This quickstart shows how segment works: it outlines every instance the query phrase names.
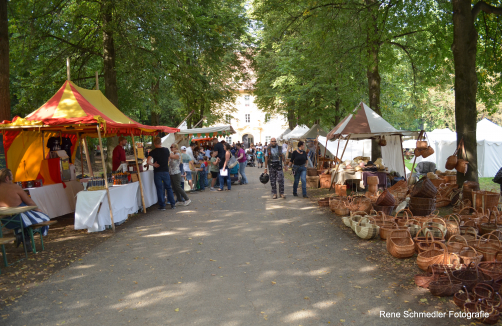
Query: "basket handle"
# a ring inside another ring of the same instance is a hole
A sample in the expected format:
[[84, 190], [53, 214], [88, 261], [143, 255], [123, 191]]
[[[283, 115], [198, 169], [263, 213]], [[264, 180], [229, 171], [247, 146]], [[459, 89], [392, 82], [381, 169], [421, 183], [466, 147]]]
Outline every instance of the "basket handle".
[[447, 216], [447, 221], [451, 221], [452, 220], [457, 223], [458, 227], [460, 225], [460, 221], [459, 217], [455, 214], [451, 214]]
[[473, 209], [474, 211], [474, 208], [470, 206], [464, 206], [458, 213], [459, 216], [463, 214], [460, 214], [466, 209]]
[[[406, 224], [405, 224], [406, 226], [411, 225], [420, 225], [420, 221], [419, 221], [415, 219], [408, 219]], [[413, 222], [414, 220], [416, 223], [416, 224]]]
[[499, 249], [501, 247], [501, 243], [497, 236], [493, 235], [495, 234], [489, 233], [485, 233], [487, 234], [482, 235], [478, 240], [477, 246], [479, 247], [481, 240], [487, 235], [486, 240], [488, 240], [490, 236], [496, 237], [494, 238], [498, 241], [499, 245]]
[[358, 215], [358, 213], [364, 213], [362, 214], [366, 215], [368, 214], [364, 211], [355, 211], [350, 213], [351, 216]]
[[452, 235], [454, 236], [450, 237], [447, 243], [449, 244], [449, 243], [453, 242], [452, 239], [457, 238], [457, 237], [462, 239], [465, 243], [467, 247], [468, 245], [467, 241], [463, 236], [459, 235]]
[[[434, 217], [435, 218], [430, 218], [423, 223], [426, 224], [430, 221], [432, 222], [430, 223], [438, 223], [438, 224], [442, 223], [446, 228], [446, 224], [444, 220], [443, 219]], [[439, 221], [440, 223], [439, 223], [435, 221]]]
[[[501, 235], [502, 235], [502, 231], [501, 231], [497, 229], [498, 230], [495, 230], [489, 233], [493, 234], [498, 233]], [[497, 237], [499, 240], [501, 239], [497, 236]]]

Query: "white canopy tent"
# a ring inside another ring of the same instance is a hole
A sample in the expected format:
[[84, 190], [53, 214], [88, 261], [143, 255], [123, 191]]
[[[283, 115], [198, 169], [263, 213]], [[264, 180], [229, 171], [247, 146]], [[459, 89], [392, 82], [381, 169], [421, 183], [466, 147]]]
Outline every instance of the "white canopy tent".
[[[477, 129], [476, 133], [477, 145], [478, 177], [493, 177], [502, 165], [502, 127], [485, 118], [477, 123]], [[434, 148], [435, 153], [427, 158], [418, 157], [416, 162], [426, 161], [436, 163], [436, 168], [444, 171], [447, 158], [455, 152], [457, 146], [456, 133], [447, 129], [448, 133], [444, 128], [427, 133], [430, 142], [430, 146]]]
[[284, 141], [284, 136], [291, 132], [292, 131], [288, 128], [277, 137], [277, 141]]
[[[179, 132], [174, 134], [170, 134], [162, 138], [162, 147], [170, 148], [171, 144], [176, 143], [187, 146], [189, 142], [190, 138], [197, 137], [204, 138], [208, 137], [212, 137], [216, 138], [235, 133], [235, 132], [231, 125], [224, 125], [222, 126], [218, 126], [202, 128], [188, 129], [184, 129]], [[182, 141], [187, 142], [185, 143], [181, 144]]]
[[318, 135], [319, 136], [327, 136], [327, 132], [319, 125], [318, 124], [314, 124], [308, 131], [298, 138], [303, 140], [308, 139], [316, 139]]
[[[334, 129], [329, 132], [327, 139], [330, 140], [348, 135], [350, 136], [350, 140], [346, 147], [349, 148], [349, 144], [354, 140], [367, 140], [370, 144], [372, 139], [384, 136], [388, 144], [381, 147], [383, 163], [389, 170], [398, 172], [400, 175], [405, 176], [405, 170], [402, 145], [402, 136], [418, 136], [419, 132], [409, 131], [401, 131], [396, 129], [380, 116], [365, 104], [362, 101], [354, 110], [354, 112], [341, 121]], [[371, 153], [371, 147], [364, 147], [364, 143], [359, 143], [359, 148], [357, 142], [355, 147], [359, 149], [360, 154], [353, 157], [361, 155], [363, 151], [369, 157]], [[343, 151], [343, 148], [340, 143], [339, 157]], [[353, 153], [357, 151], [354, 148]], [[372, 158], [373, 161], [378, 158]]]
[[283, 139], [286, 141], [293, 140], [297, 140], [301, 139], [301, 137], [311, 129], [304, 125], [297, 125], [290, 133], [283, 135]]

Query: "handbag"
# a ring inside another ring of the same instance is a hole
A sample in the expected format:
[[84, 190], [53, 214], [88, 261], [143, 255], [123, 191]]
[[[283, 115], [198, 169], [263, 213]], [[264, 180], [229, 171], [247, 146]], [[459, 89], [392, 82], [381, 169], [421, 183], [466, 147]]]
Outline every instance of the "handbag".
[[462, 138], [459, 143], [456, 150], [455, 151], [452, 155], [448, 157], [446, 162], [445, 167], [447, 170], [451, 170], [455, 169], [456, 166], [458, 161], [457, 156], [458, 151], [463, 143], [463, 138]]
[[379, 141], [379, 145], [382, 146], [386, 146], [387, 144], [387, 140], [386, 142], [385, 136], [382, 136]]
[[455, 168], [458, 172], [466, 174], [466, 173], [468, 169], [468, 163], [470, 163], [466, 160], [465, 159], [467, 159], [467, 156], [465, 150], [463, 139], [461, 139], [461, 147], [463, 154], [464, 159], [458, 159]]
[[229, 162], [228, 167], [231, 169], [236, 166], [238, 162], [234, 155], [231, 155]]
[[420, 153], [424, 159], [428, 157], [434, 153], [434, 149], [428, 144], [428, 141], [425, 141], [426, 137], [426, 133], [424, 131], [423, 136], [424, 141], [421, 141], [421, 146], [423, 146], [423, 142], [425, 142], [426, 146], [425, 147], [420, 149]]

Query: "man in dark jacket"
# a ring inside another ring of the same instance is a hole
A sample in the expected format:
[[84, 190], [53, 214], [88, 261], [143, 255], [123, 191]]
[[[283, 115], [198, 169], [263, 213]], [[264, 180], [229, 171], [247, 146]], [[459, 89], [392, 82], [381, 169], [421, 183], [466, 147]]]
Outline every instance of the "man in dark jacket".
[[[273, 199], [277, 199], [277, 187], [276, 182], [280, 183], [279, 184], [279, 191], [280, 197], [285, 199], [284, 190], [284, 180], [283, 163], [285, 163], [285, 159], [282, 151], [282, 147], [278, 145], [276, 139], [272, 138], [269, 146], [265, 150], [265, 173], [269, 172], [272, 191]], [[284, 169], [287, 170], [287, 164]]]

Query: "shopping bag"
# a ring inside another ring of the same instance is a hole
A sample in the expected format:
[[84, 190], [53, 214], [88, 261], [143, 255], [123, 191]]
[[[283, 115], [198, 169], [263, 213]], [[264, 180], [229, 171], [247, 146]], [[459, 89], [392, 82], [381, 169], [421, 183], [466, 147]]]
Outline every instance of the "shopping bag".
[[184, 182], [184, 191], [186, 192], [191, 191], [191, 188], [188, 181], [186, 179]]
[[223, 177], [228, 176], [228, 169], [220, 169], [220, 176], [221, 176]]

